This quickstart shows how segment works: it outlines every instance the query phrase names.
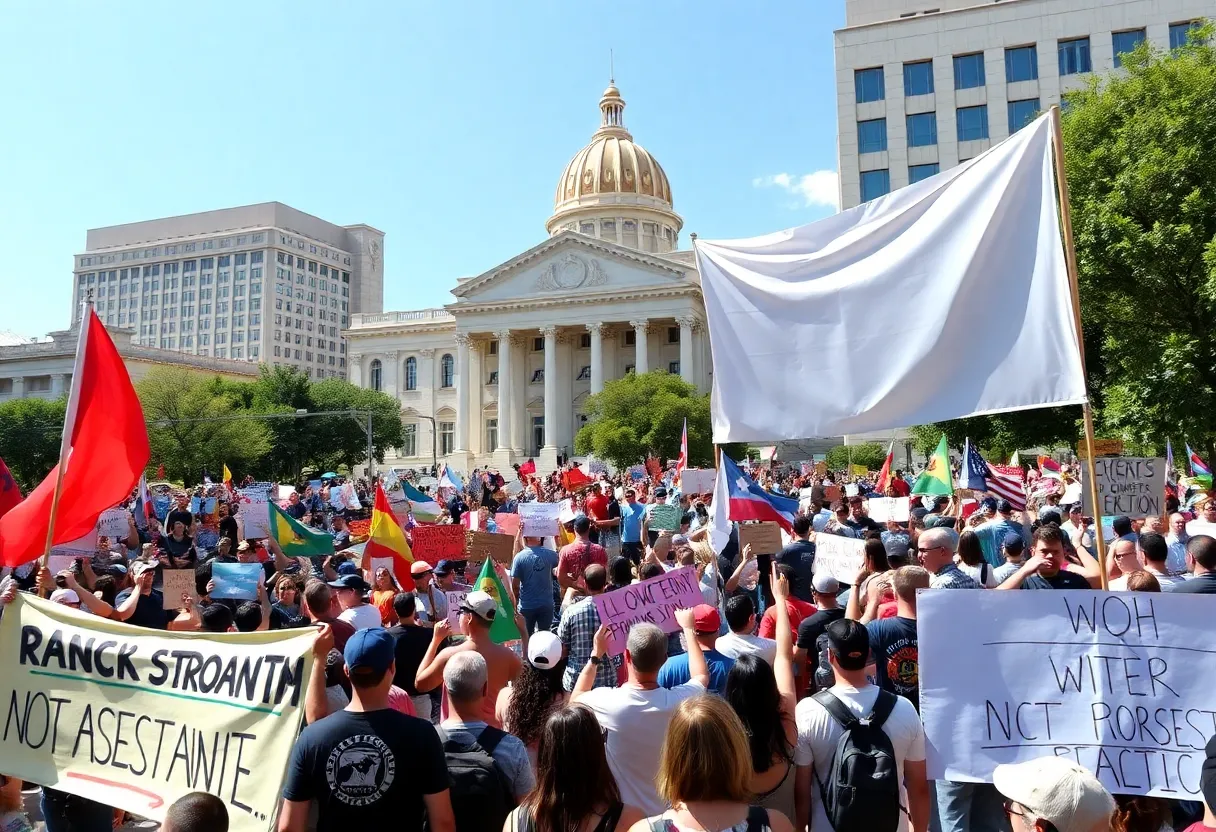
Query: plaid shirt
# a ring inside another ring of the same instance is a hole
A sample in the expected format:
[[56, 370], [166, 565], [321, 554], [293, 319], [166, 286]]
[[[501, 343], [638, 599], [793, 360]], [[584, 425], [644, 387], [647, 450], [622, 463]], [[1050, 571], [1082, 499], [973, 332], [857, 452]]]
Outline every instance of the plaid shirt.
[[[563, 678], [563, 687], [568, 691], [572, 690], [581, 671], [589, 660], [592, 652], [594, 636], [600, 625], [600, 619], [592, 598], [587, 598], [570, 605], [562, 615], [558, 629], [558, 636], [567, 649], [567, 664]], [[602, 662], [597, 669], [594, 687], [616, 687], [617, 674], [615, 660]]]
[[944, 588], [973, 589], [981, 589], [980, 585], [976, 580], [960, 570], [956, 564], [952, 562], [944, 566], [931, 576], [930, 587], [935, 589]]

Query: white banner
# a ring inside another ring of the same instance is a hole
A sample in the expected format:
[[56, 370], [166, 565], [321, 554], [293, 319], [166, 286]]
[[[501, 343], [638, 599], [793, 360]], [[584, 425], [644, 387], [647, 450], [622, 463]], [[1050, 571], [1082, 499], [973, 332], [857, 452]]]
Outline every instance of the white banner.
[[237, 493], [240, 505], [239, 512], [243, 525], [243, 534], [246, 539], [257, 539], [269, 537], [269, 520], [268, 491], [263, 488], [238, 489]]
[[826, 533], [816, 533], [815, 538], [816, 549], [813, 570], [814, 574], [828, 573], [841, 582], [850, 585], [856, 584], [857, 575], [862, 567], [864, 558], [864, 541]]
[[716, 474], [716, 469], [699, 469], [687, 468], [681, 474], [680, 490], [682, 494], [690, 495], [699, 494], [707, 494], [713, 491]]
[[869, 498], [868, 503], [868, 514], [875, 522], [884, 523], [891, 521], [902, 523], [908, 521], [910, 517], [909, 497], [897, 497], [893, 498], [883, 497], [881, 498]]
[[524, 534], [531, 537], [547, 537], [557, 535], [559, 522], [558, 518], [562, 510], [562, 503], [549, 503], [529, 502], [519, 504], [519, 512]]
[[994, 766], [1055, 754], [1077, 762], [1096, 774], [1111, 793], [1140, 794], [1200, 801], [1200, 773], [1206, 741], [1216, 732], [1216, 719], [1211, 692], [1216, 685], [1216, 651], [1209, 642], [1212, 602], [1201, 595], [1128, 592], [929, 590], [918, 593], [920, 704], [928, 742], [928, 774], [931, 779], [990, 783]]

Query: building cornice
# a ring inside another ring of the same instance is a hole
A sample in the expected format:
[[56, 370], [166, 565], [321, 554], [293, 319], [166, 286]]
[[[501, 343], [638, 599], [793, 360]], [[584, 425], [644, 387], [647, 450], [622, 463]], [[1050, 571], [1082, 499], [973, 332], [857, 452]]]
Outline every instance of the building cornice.
[[643, 301], [659, 298], [688, 297], [701, 298], [700, 288], [694, 284], [684, 283], [668, 287], [656, 286], [641, 286], [625, 291], [599, 292], [582, 292], [578, 294], [547, 297], [519, 298], [480, 302], [461, 302], [446, 307], [457, 314], [457, 321], [463, 314], [534, 309], [543, 309], [562, 306], [583, 306], [614, 302]]

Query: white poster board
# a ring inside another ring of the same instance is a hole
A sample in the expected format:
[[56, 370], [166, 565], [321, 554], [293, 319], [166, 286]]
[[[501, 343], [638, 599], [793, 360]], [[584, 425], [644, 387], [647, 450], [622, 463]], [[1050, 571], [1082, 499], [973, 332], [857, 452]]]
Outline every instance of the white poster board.
[[1108, 457], [1095, 459], [1093, 463], [1095, 467], [1099, 506], [1095, 509], [1088, 488], [1084, 489], [1082, 495], [1085, 514], [1092, 516], [1125, 516], [1136, 518], [1151, 516], [1159, 516], [1163, 513], [1166, 466], [1163, 458]]
[[881, 498], [869, 498], [868, 503], [868, 514], [875, 522], [884, 523], [891, 521], [902, 523], [908, 522], [910, 516], [909, 497], [883, 497]]
[[562, 503], [551, 503], [529, 502], [519, 504], [519, 511], [524, 535], [531, 537], [543, 537], [556, 536], [558, 532], [558, 519], [562, 509]]
[[468, 587], [444, 592], [447, 603], [447, 620], [451, 628], [452, 634], [459, 634], [463, 632], [460, 623], [460, 606], [464, 601], [470, 591], [473, 591]]
[[58, 557], [65, 558], [69, 562], [77, 557], [90, 558], [97, 553], [99, 535], [96, 527], [77, 540], [54, 545], [48, 555], [52, 558]]
[[130, 532], [128, 518], [132, 515], [125, 509], [116, 506], [101, 513], [98, 523], [98, 534], [109, 537], [111, 541], [126, 540]]
[[831, 575], [843, 583], [851, 585], [856, 583], [857, 575], [862, 567], [864, 558], [864, 541], [826, 533], [816, 533], [815, 538], [816, 549], [813, 570], [816, 575], [824, 573]]
[[716, 474], [716, 469], [696, 469], [690, 468], [684, 470], [681, 475], [680, 488], [681, 493], [689, 495], [713, 493]]
[[259, 539], [269, 537], [269, 518], [268, 493], [265, 488], [238, 489], [237, 493], [240, 504], [239, 513], [243, 523], [243, 536], [247, 539]]
[[1205, 743], [1214, 731], [1211, 692], [1216, 681], [1210, 638], [1211, 604], [1202, 595], [1087, 591], [1035, 591], [930, 590], [918, 592], [918, 636], [921, 715], [926, 729], [929, 779], [991, 783], [993, 767], [1053, 754], [1072, 760], [1094, 772], [1110, 792], [1198, 800]]

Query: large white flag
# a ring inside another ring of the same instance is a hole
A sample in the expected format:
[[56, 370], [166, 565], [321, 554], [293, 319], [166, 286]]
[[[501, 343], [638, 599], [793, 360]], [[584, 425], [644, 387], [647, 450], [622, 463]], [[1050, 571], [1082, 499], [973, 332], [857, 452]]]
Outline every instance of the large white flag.
[[994, 148], [960, 166], [814, 224], [752, 239], [695, 243], [708, 320], [713, 362], [713, 442], [759, 441], [863, 433], [980, 414], [1085, 401], [1085, 388], [1058, 220], [1053, 171], [1050, 115], [1043, 116]]

